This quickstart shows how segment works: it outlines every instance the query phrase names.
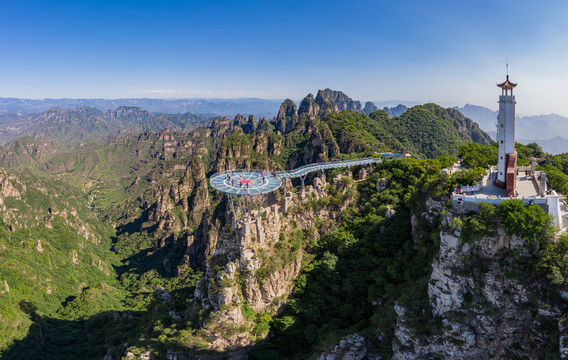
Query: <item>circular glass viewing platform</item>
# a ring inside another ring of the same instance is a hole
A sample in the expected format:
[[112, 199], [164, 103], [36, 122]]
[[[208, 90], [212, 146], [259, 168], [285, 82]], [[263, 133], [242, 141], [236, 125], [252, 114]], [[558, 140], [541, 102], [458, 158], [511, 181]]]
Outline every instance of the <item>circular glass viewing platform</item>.
[[210, 180], [210, 184], [214, 189], [226, 194], [235, 195], [257, 195], [269, 193], [278, 189], [282, 184], [282, 180], [280, 176], [267, 173], [263, 170], [242, 170], [238, 169], [236, 170], [222, 171], [211, 176]]

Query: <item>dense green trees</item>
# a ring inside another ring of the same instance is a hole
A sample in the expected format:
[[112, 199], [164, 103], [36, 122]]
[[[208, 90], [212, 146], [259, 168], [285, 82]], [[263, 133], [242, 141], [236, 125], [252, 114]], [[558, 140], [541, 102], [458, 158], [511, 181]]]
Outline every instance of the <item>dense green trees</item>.
[[490, 166], [496, 165], [498, 161], [498, 149], [497, 144], [491, 145], [486, 145], [475, 143], [470, 143], [460, 146], [456, 154], [461, 158], [464, 165], [471, 168], [475, 168], [479, 167], [483, 168], [487, 168]]

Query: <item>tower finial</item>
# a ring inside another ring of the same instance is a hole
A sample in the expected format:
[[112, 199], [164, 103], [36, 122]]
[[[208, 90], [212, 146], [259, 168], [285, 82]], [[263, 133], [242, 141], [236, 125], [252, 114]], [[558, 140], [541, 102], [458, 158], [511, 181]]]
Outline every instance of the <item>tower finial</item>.
[[508, 78], [508, 59], [506, 59], [506, 74]]

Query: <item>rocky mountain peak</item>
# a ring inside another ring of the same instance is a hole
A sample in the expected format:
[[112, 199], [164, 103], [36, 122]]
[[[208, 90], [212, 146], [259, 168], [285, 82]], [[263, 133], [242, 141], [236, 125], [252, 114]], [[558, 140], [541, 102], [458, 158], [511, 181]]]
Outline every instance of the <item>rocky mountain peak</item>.
[[316, 101], [313, 95], [313, 94], [310, 93], [302, 100], [298, 109], [298, 114], [300, 117], [304, 114], [307, 118], [312, 119], [319, 115], [320, 107], [319, 105]]
[[369, 101], [365, 103], [365, 107], [363, 108], [363, 112], [367, 115], [368, 115], [373, 112], [378, 110], [379, 109], [373, 102], [369, 102]]
[[211, 123], [210, 127], [213, 131], [211, 136], [217, 137], [224, 138], [227, 136], [229, 128], [231, 127], [231, 123], [229, 119], [227, 117], [224, 117], [220, 118], [215, 118]]
[[242, 115], [240, 113], [236, 115], [233, 121], [233, 125], [236, 126], [241, 127], [246, 124], [246, 118]]
[[256, 120], [255, 119], [254, 115], [250, 114], [248, 117], [246, 124], [242, 125], [242, 128], [245, 134], [250, 134], [256, 131], [258, 124]]
[[296, 105], [291, 99], [286, 99], [281, 105], [278, 114], [276, 118], [276, 129], [282, 133], [286, 133], [292, 129], [297, 125], [299, 118], [298, 110]]
[[387, 108], [389, 107], [384, 107], [383, 110], [386, 111], [389, 116], [389, 117], [393, 118], [394, 117], [398, 117], [405, 113], [408, 109], [409, 108], [404, 105], [400, 104], [395, 107]]
[[[321, 109], [325, 111], [329, 109], [336, 110], [330, 112], [336, 112], [344, 110], [351, 110], [359, 112], [364, 112], [360, 102], [354, 100], [346, 95], [342, 92], [333, 90], [327, 88], [323, 90], [319, 90], [316, 97], [316, 101], [320, 106]], [[334, 107], [332, 103], [336, 105]]]

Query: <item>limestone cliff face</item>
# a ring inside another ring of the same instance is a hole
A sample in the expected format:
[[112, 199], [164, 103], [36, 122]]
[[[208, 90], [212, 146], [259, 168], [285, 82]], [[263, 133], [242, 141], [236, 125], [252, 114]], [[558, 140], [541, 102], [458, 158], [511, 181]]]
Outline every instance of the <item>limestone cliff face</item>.
[[277, 130], [284, 134], [292, 130], [297, 124], [299, 120], [298, 110], [296, 105], [291, 99], [286, 99], [281, 105], [278, 114], [276, 118], [276, 130]]
[[250, 134], [257, 130], [258, 124], [255, 119], [254, 115], [249, 115], [249, 116], [246, 123], [243, 126], [242, 124], [242, 128], [245, 134]]
[[[209, 198], [208, 185], [203, 164], [200, 159], [196, 159], [185, 165], [178, 165], [179, 168], [171, 167], [162, 170], [160, 178], [167, 178], [173, 175], [174, 171], [183, 170], [183, 175], [176, 179], [157, 185], [150, 194], [146, 194], [141, 209], [147, 214], [143, 227], [155, 225], [159, 229], [164, 231], [168, 235], [161, 238], [156, 246], [162, 248], [174, 245], [179, 246], [186, 246], [185, 257], [183, 261], [189, 263], [196, 268], [203, 267], [205, 259], [208, 241], [207, 234], [203, 232], [203, 223], [208, 223], [214, 221], [209, 214]], [[174, 234], [182, 230], [197, 229], [193, 235], [184, 234], [180, 237]], [[169, 262], [166, 256], [165, 264]]]
[[328, 88], [323, 90], [319, 90], [316, 97], [316, 101], [320, 106], [321, 110], [325, 112], [336, 112], [344, 110], [350, 110], [358, 112], [364, 112], [360, 102], [352, 99], [340, 91], [335, 91]]
[[385, 111], [386, 111], [389, 116], [389, 117], [393, 118], [394, 117], [398, 117], [405, 113], [408, 109], [409, 108], [404, 105], [400, 104], [395, 107], [389, 107], [391, 108], [386, 107], [382, 109]]
[[[329, 128], [324, 124], [319, 124], [322, 126], [313, 126], [307, 131], [311, 132], [310, 136], [306, 144], [303, 159], [303, 163], [306, 164], [321, 162], [326, 161], [335, 157], [340, 153], [339, 147], [335, 140], [333, 135]], [[290, 166], [290, 168], [294, 168], [296, 166]]]
[[303, 116], [309, 119], [314, 119], [319, 115], [320, 109], [319, 105], [315, 100], [313, 94], [310, 93], [302, 100], [298, 109], [298, 114], [301, 118]]
[[[530, 261], [532, 256], [528, 245], [520, 238], [507, 236], [502, 228], [496, 235], [486, 237], [475, 243], [466, 243], [460, 236], [460, 230], [449, 229], [441, 233], [440, 251], [433, 263], [433, 268], [428, 288], [428, 296], [433, 315], [439, 320], [440, 327], [431, 329], [429, 335], [421, 335], [409, 324], [411, 319], [406, 308], [397, 304], [395, 308], [398, 317], [393, 346], [394, 354], [393, 359], [416, 359], [431, 358], [454, 359], [482, 359], [539, 358], [545, 351], [547, 344], [551, 342], [551, 333], [542, 329], [548, 327], [556, 328], [561, 317], [566, 310], [561, 301], [552, 300], [545, 294], [550, 291], [539, 279], [526, 279], [531, 276], [518, 271], [524, 263]], [[444, 220], [449, 224], [451, 215]]]
[[379, 108], [372, 102], [366, 102], [364, 108], [363, 107], [363, 112], [367, 115], [368, 115], [373, 112], [379, 110]]
[[210, 127], [213, 131], [211, 135], [215, 138], [218, 138], [223, 139], [229, 135], [230, 133], [231, 124], [230, 120], [226, 117], [224, 117], [220, 119], [214, 119], [211, 124]]
[[241, 127], [245, 125], [247, 122], [247, 121], [243, 115], [239, 114], [237, 114], [234, 119], [233, 122], [233, 126]]

